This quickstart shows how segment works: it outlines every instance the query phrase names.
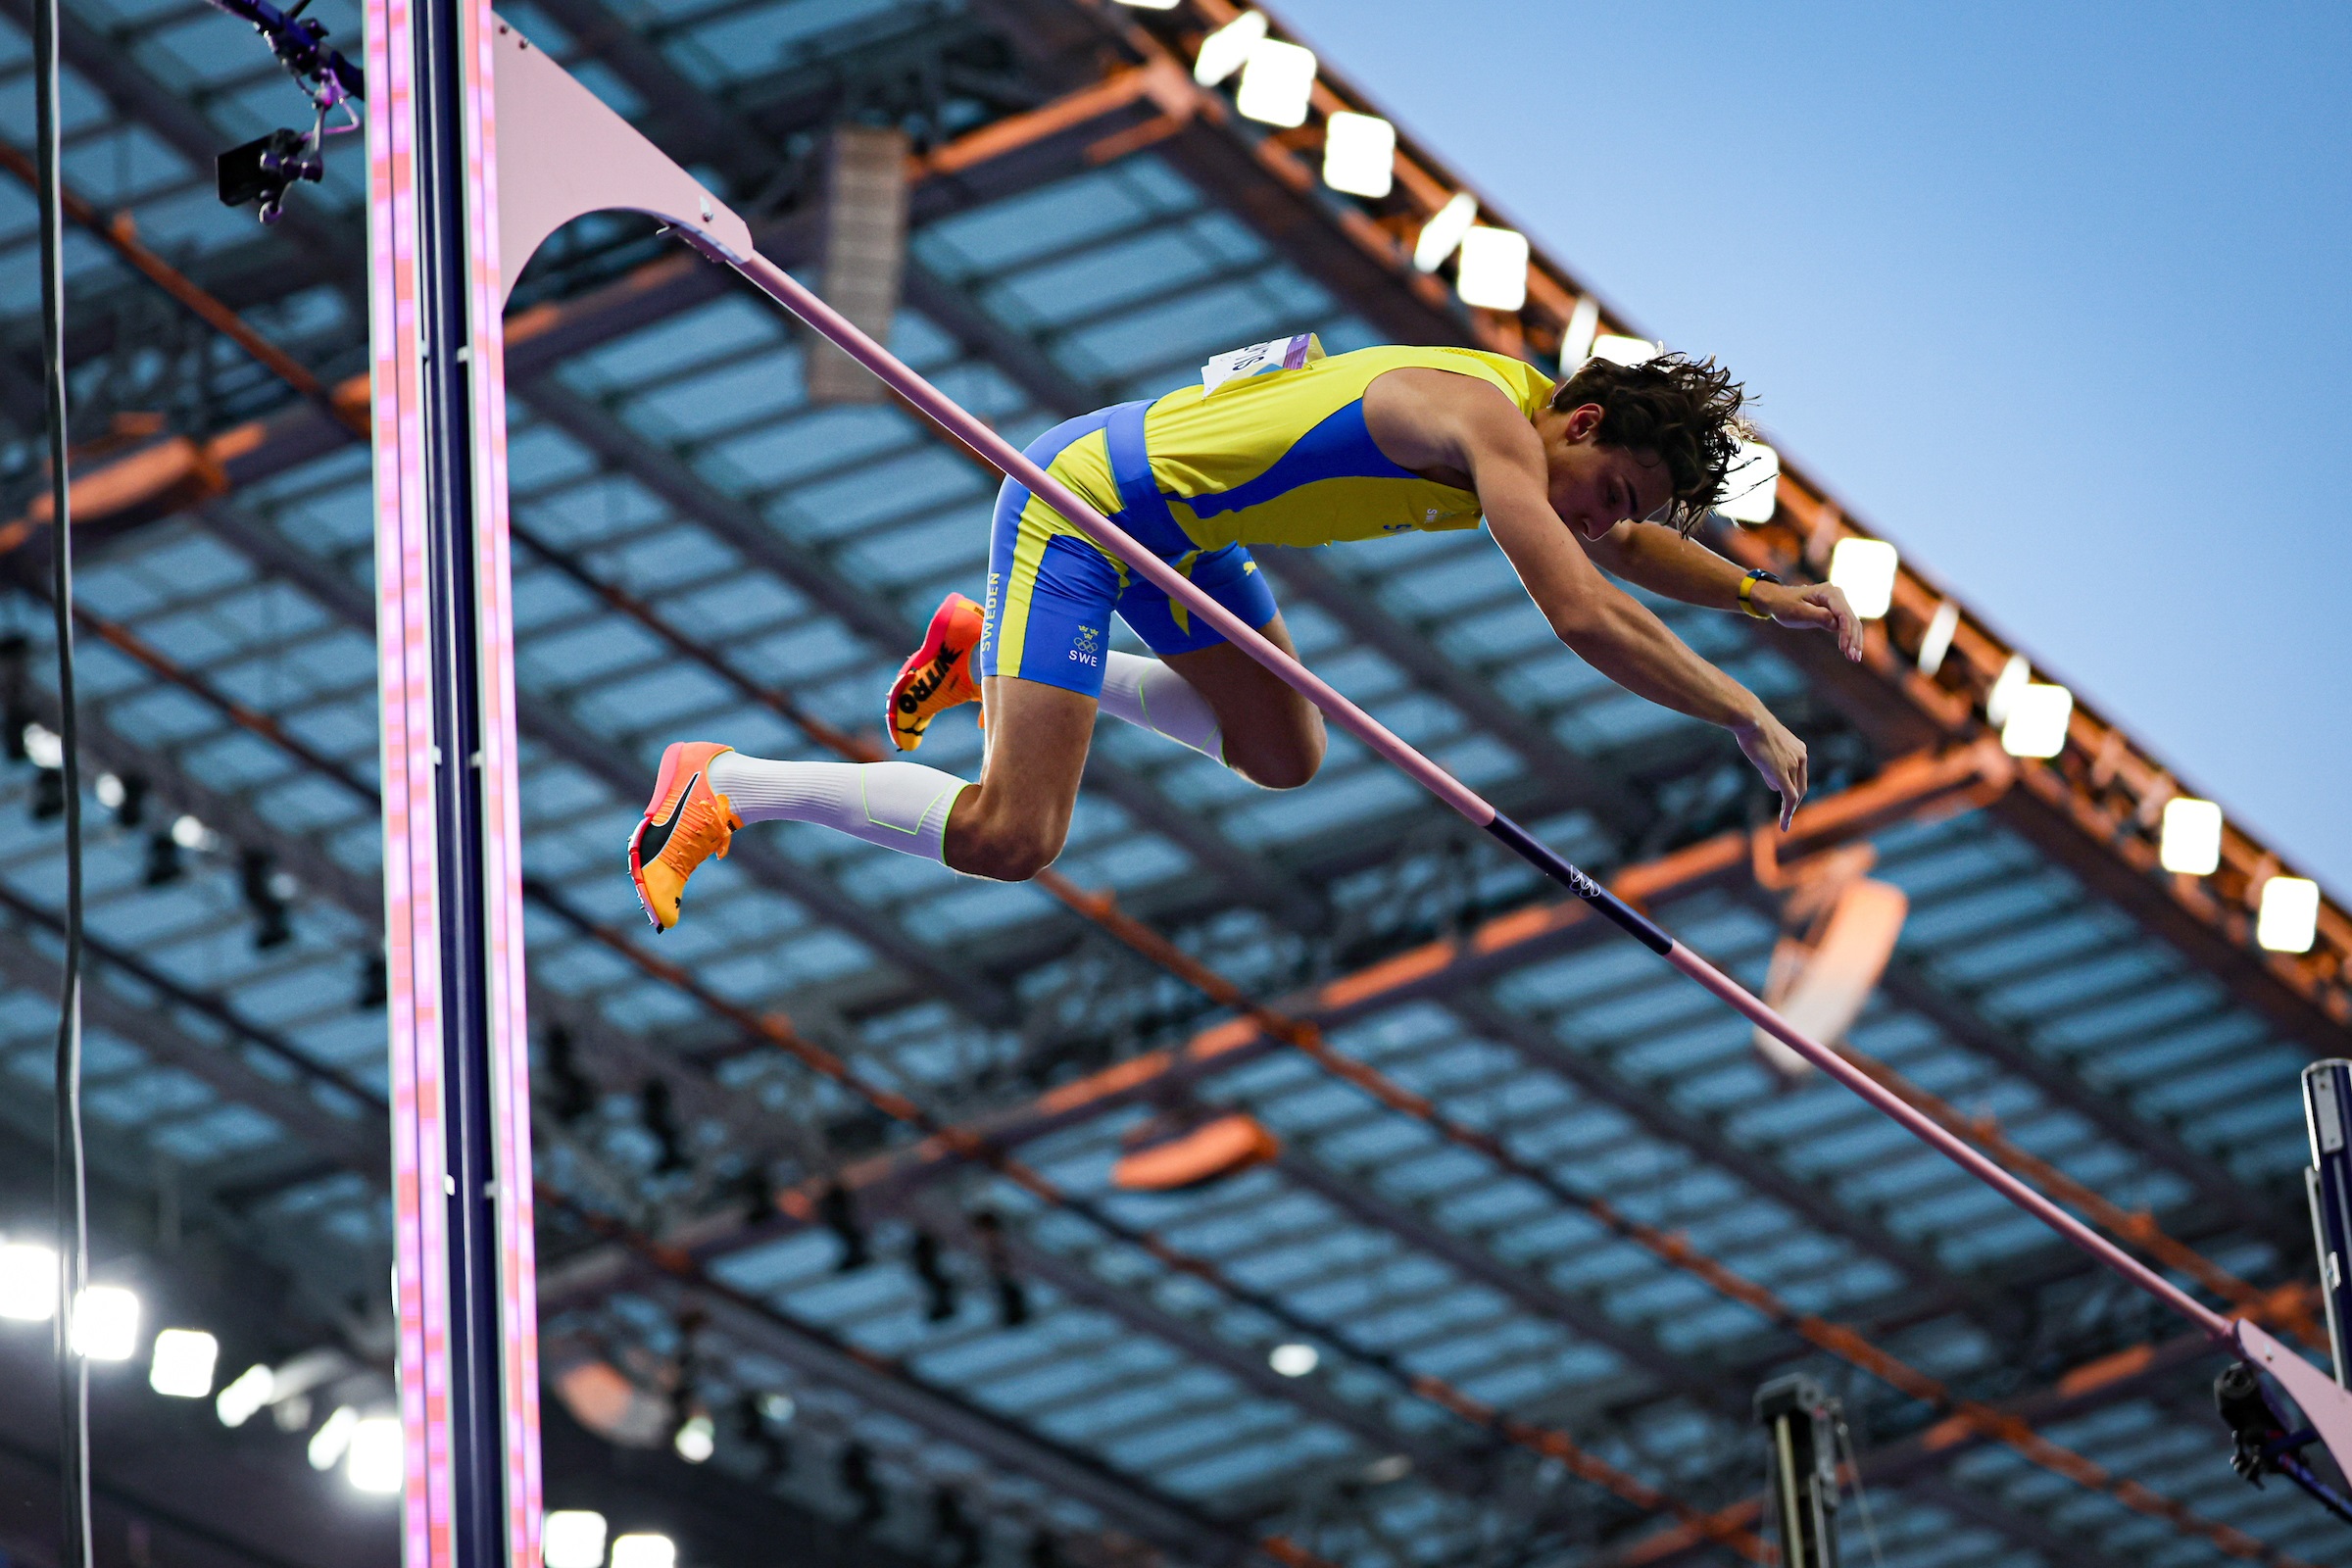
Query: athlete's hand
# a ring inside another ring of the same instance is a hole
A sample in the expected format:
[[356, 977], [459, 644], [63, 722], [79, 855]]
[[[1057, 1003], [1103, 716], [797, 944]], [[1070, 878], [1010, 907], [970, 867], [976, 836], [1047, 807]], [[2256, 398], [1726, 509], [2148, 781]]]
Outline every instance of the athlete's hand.
[[1788, 586], [1759, 583], [1750, 596], [1779, 624], [1794, 628], [1822, 628], [1834, 631], [1840, 651], [1849, 661], [1859, 661], [1863, 646], [1861, 624], [1841, 589], [1827, 583], [1799, 586]]
[[1808, 787], [1808, 759], [1805, 745], [1758, 704], [1756, 719], [1732, 727], [1743, 753], [1781, 799], [1780, 826], [1786, 832]]

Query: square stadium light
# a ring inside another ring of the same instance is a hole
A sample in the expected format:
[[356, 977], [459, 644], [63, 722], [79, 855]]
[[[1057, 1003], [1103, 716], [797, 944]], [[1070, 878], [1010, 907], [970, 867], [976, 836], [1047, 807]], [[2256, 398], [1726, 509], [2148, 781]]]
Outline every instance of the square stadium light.
[[155, 1393], [171, 1397], [203, 1398], [211, 1395], [220, 1347], [216, 1337], [201, 1330], [166, 1329], [158, 1334], [152, 1351], [149, 1384]]
[[2219, 866], [2224, 816], [2217, 803], [2186, 797], [2176, 797], [2166, 804], [2161, 820], [2160, 862], [2165, 871], [2195, 876], [2211, 874]]
[[87, 1286], [76, 1295], [71, 1324], [70, 1342], [74, 1350], [92, 1362], [128, 1360], [136, 1350], [141, 1303], [135, 1294], [124, 1288], [113, 1286]]
[[1203, 86], [1214, 86], [1244, 68], [1254, 46], [1266, 38], [1268, 27], [1267, 18], [1261, 12], [1250, 11], [1206, 36], [1196, 59], [1194, 74], [1196, 81]]
[[1723, 495], [1714, 509], [1727, 518], [1744, 525], [1758, 525], [1770, 520], [1777, 508], [1778, 458], [1775, 450], [1758, 442], [1740, 441], [1725, 479]]
[[594, 1510], [554, 1510], [545, 1515], [542, 1541], [544, 1568], [603, 1568], [608, 1529], [606, 1517]]
[[360, 1420], [351, 1428], [345, 1454], [345, 1472], [348, 1482], [358, 1491], [373, 1494], [392, 1494], [402, 1492], [405, 1473], [405, 1441], [400, 1420], [393, 1416], [375, 1416]]
[[2290, 954], [2307, 953], [2315, 943], [2320, 892], [2317, 882], [2299, 877], [2272, 876], [2262, 887], [2257, 926], [2257, 943], [2267, 951]]
[[1458, 247], [1473, 225], [1478, 210], [1477, 198], [1468, 192], [1459, 192], [1450, 198], [1444, 207], [1425, 223], [1417, 239], [1413, 256], [1413, 267], [1422, 273], [1434, 272]]
[[1882, 619], [1889, 608], [1898, 565], [1897, 548], [1885, 541], [1853, 537], [1840, 539], [1833, 549], [1829, 581], [1843, 591], [1856, 615], [1863, 619]]
[[1236, 98], [1236, 109], [1246, 117], [1280, 127], [1295, 127], [1305, 123], [1318, 64], [1314, 54], [1301, 46], [1265, 38], [1252, 46], [1245, 63]]
[[1331, 114], [1326, 121], [1322, 178], [1331, 189], [1373, 199], [1387, 196], [1393, 188], [1396, 140], [1395, 126], [1383, 118], [1342, 111]]
[[1591, 348], [1591, 356], [1629, 367], [1639, 366], [1658, 356], [1662, 351], [1662, 345], [1648, 340], [1613, 334], [1602, 334], [1595, 337]]
[[676, 1553], [674, 1543], [665, 1535], [650, 1533], [634, 1533], [618, 1537], [612, 1544], [611, 1568], [674, 1568]]
[[1467, 305], [1515, 313], [1525, 304], [1531, 253], [1530, 243], [1522, 233], [1500, 228], [1474, 225], [1461, 240], [1456, 292]]
[[2015, 695], [2000, 734], [2004, 750], [2016, 757], [2044, 759], [2058, 756], [2065, 748], [2073, 703], [2071, 691], [2060, 685], [2029, 682]]
[[54, 1315], [58, 1288], [58, 1262], [55, 1252], [46, 1246], [28, 1243], [0, 1244], [0, 1318], [24, 1322], [46, 1322]]

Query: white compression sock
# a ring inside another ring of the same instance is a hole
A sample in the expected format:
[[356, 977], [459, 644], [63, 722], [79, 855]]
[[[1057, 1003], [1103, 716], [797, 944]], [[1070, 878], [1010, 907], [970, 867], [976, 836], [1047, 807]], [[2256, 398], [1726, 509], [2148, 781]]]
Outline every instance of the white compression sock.
[[1101, 701], [1102, 710], [1128, 723], [1151, 730], [1222, 762], [1220, 724], [1206, 699], [1177, 672], [1157, 659], [1109, 652]]
[[729, 751], [712, 760], [708, 772], [711, 789], [725, 796], [743, 822], [788, 819], [813, 822], [886, 848], [944, 863], [944, 835], [949, 813], [966, 781], [937, 769], [908, 761], [886, 761], [867, 764], [764, 760]]

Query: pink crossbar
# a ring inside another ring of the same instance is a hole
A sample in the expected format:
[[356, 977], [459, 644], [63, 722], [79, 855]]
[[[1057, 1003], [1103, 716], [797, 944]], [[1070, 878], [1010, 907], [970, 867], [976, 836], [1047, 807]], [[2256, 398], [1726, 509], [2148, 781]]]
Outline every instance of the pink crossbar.
[[[1473, 823], [1485, 828], [1497, 818], [1494, 808], [1189, 581], [783, 270], [758, 254], [739, 262], [713, 251], [799, 318], [851, 355], [946, 430], [1044, 500], [1054, 510], [1311, 701], [1331, 718]], [[1666, 956], [1670, 963], [1923, 1140], [2112, 1270], [2132, 1282], [2219, 1341], [2231, 1337], [2231, 1323], [1863, 1074], [1832, 1050], [1795, 1030], [1771, 1007], [1678, 942]]]

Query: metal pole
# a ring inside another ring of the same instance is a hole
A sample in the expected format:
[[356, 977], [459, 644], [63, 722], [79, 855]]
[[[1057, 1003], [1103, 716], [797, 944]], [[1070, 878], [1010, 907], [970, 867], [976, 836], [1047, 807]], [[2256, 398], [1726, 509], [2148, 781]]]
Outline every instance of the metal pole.
[[2308, 1065], [2301, 1074], [2312, 1160], [2305, 1173], [2334, 1373], [2339, 1386], [2347, 1385], [2346, 1331], [2352, 1320], [2352, 1282], [2346, 1279], [2347, 1266], [2352, 1264], [2352, 1061], [2334, 1057]]
[[73, 1318], [88, 1270], [88, 1227], [82, 1097], [81, 963], [83, 892], [74, 648], [69, 409], [64, 341], [65, 308], [62, 151], [58, 32], [60, 0], [40, 0], [34, 7], [34, 61], [39, 255], [46, 429], [52, 506], [53, 604], [58, 641], [60, 730], [66, 836], [66, 942], [54, 1057], [53, 1214], [56, 1259], [54, 1340], [59, 1405], [60, 1568], [85, 1568], [92, 1561], [87, 1361], [73, 1346]]
[[1755, 1396], [1755, 1411], [1767, 1432], [1771, 1500], [1778, 1527], [1782, 1568], [1840, 1568], [1836, 1517], [1839, 1497], [1833, 1429], [1838, 1407], [1810, 1376], [1794, 1374], [1768, 1382]]

